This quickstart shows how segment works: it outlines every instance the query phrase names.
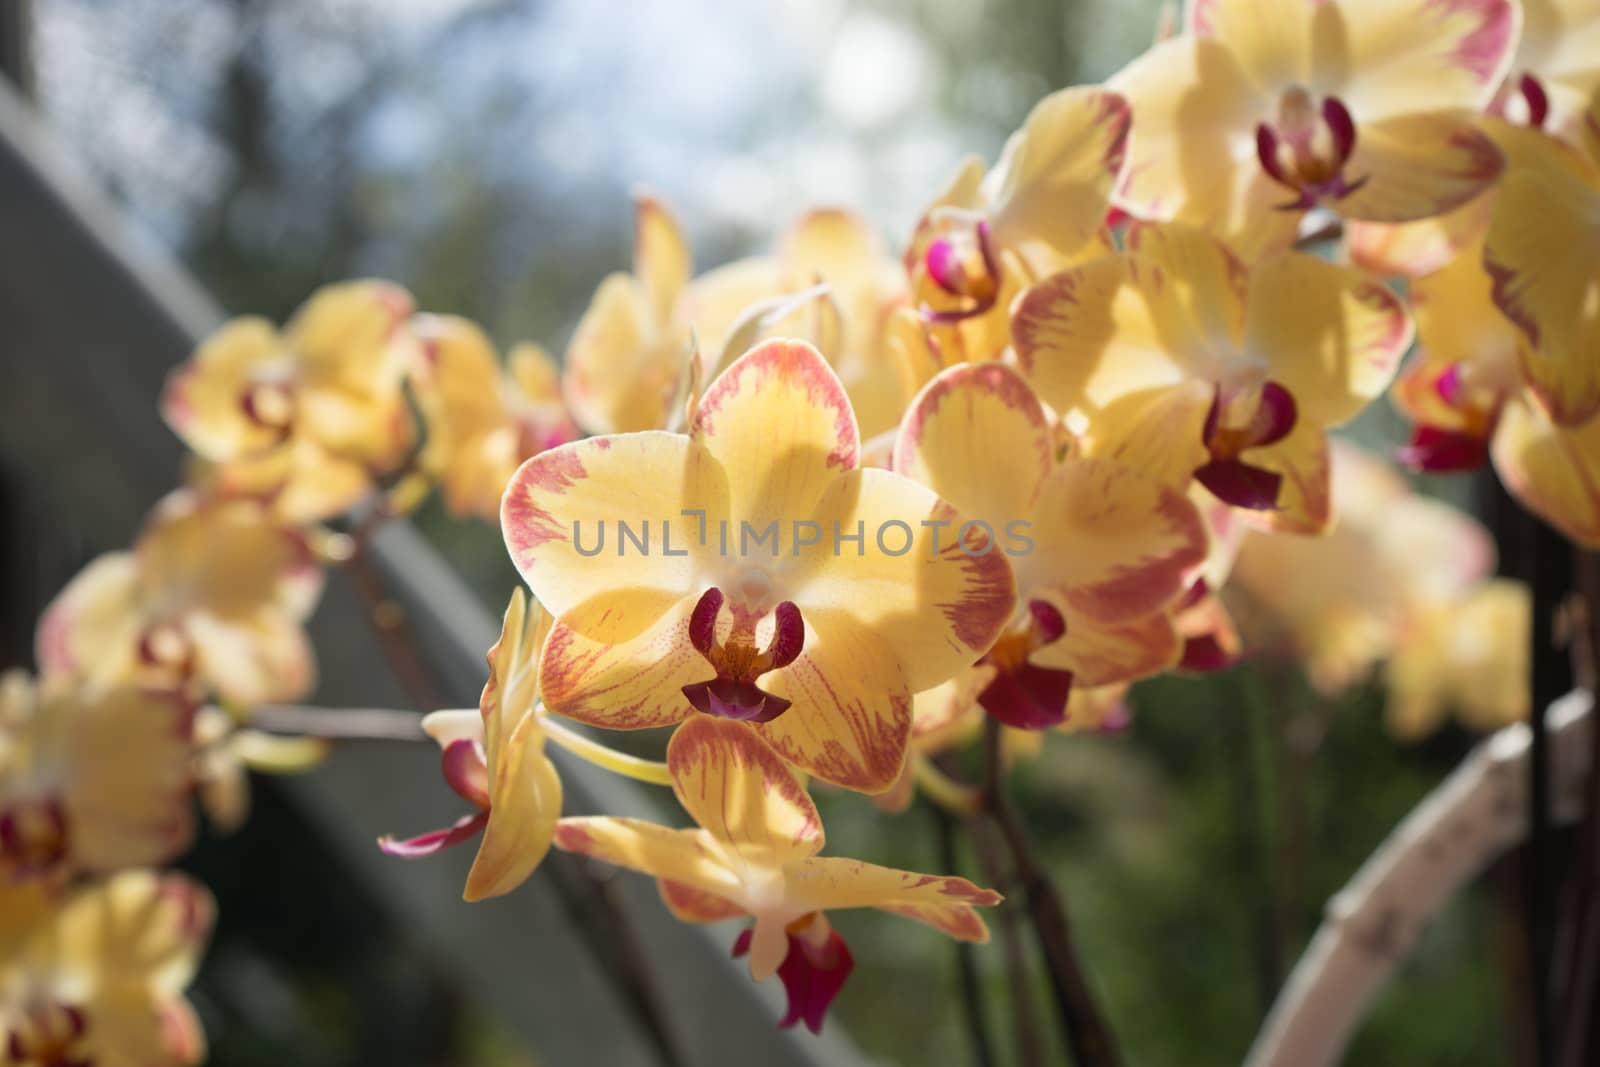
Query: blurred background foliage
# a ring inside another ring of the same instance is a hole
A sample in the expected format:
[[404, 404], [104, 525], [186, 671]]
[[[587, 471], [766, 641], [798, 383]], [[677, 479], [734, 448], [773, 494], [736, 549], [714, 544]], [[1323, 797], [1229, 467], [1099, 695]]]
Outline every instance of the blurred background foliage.
[[[1031, 105], [1053, 87], [1103, 78], [1148, 44], [1158, 23], [1158, 0], [194, 0], [32, 0], [39, 105], [61, 142], [230, 309], [282, 317], [318, 284], [355, 274], [393, 277], [413, 289], [423, 307], [478, 318], [502, 344], [534, 338], [558, 352], [600, 278], [629, 262], [631, 186], [649, 185], [678, 209], [705, 267], [766, 247], [786, 222], [812, 201], [860, 206], [896, 244], [964, 153], [992, 155]], [[1236, 1064], [1330, 896], [1471, 741], [1456, 731], [1404, 750], [1382, 732], [1381, 694], [1368, 686], [1332, 703], [1315, 695], [1290, 662], [1261, 661], [1208, 680], [1165, 678], [1137, 688], [1133, 727], [1117, 736], [1057, 736], [1018, 775], [1024, 811], [1068, 899], [1080, 947], [1132, 1066]], [[189, 864], [220, 894], [223, 924], [196, 994], [219, 1065], [525, 1064], [538, 1056], [499, 1037], [274, 789], [261, 788], [255, 819], [237, 838], [205, 843]], [[1449, 909], [1373, 1012], [1349, 1061], [1365, 1067], [1488, 1064], [1519, 1060], [1515, 876], [1501, 869]], [[841, 921], [859, 965], [836, 1016], [876, 1061], [904, 1064], [968, 1063], [954, 951], [914, 924], [848, 914]], [[1011, 1062], [1064, 1062], [1027, 931], [997, 921], [995, 943], [976, 954], [990, 1021]], [[938, 819], [923, 805], [889, 820], [858, 797], [824, 797], [832, 850], [917, 869], [942, 867]], [[424, 512], [421, 523], [496, 609], [513, 579], [496, 531]], [[1394, 441], [1394, 419], [1378, 410], [1355, 430], [1375, 447]], [[1019, 1055], [1017, 1018], [1039, 1035], [1035, 1051]], [[982, 857], [960, 852], [961, 873], [985, 878]], [[530, 985], [562, 980], [528, 960]]]

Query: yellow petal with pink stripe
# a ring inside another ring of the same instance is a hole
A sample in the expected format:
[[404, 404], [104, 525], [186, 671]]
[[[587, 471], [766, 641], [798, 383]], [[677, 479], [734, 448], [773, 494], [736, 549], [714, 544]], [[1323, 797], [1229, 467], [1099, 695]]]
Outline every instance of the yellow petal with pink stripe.
[[1268, 367], [1267, 376], [1288, 388], [1294, 399], [1298, 418], [1322, 427], [1337, 426], [1351, 419], [1388, 387], [1413, 337], [1413, 326], [1402, 302], [1393, 292], [1356, 271], [1303, 254], [1293, 253], [1264, 260], [1251, 273], [1245, 336], [1245, 349]]
[[1479, 130], [1469, 116], [1443, 113], [1403, 114], [1363, 124], [1345, 171], [1352, 183], [1365, 180], [1363, 185], [1328, 205], [1344, 217], [1382, 223], [1404, 223], [1446, 213], [1462, 207], [1490, 188], [1504, 169], [1504, 158], [1491, 139]]
[[1497, 471], [1507, 488], [1527, 508], [1550, 522], [1574, 541], [1591, 548], [1600, 548], [1600, 415], [1579, 428], [1567, 429], [1555, 425], [1531, 398], [1517, 398], [1506, 405], [1492, 444], [1492, 456]]
[[1057, 91], [1040, 101], [1008, 142], [997, 164], [984, 181], [983, 192], [994, 235], [1001, 245], [1023, 249], [1037, 242], [1060, 256], [1075, 253], [1095, 235], [1105, 219], [1113, 186], [1121, 170], [1130, 124], [1129, 102], [1117, 93], [1094, 87], [1075, 87]]
[[[1198, 510], [1182, 489], [1164, 485], [1134, 468], [1100, 458], [1068, 458], [1046, 480], [1033, 519], [1033, 551], [1015, 562], [1026, 590], [1051, 589], [1073, 616], [1087, 616], [1106, 623], [1125, 622], [1163, 610], [1181, 595], [1207, 557], [1210, 544], [1208, 531]], [[1068, 639], [1075, 622], [1069, 618]]]
[[911, 691], [899, 656], [872, 629], [855, 620], [848, 610], [826, 611], [807, 610], [805, 650], [791, 665], [770, 675], [764, 686], [774, 695], [794, 702], [791, 710], [757, 727], [763, 739], [790, 763], [806, 773], [841, 786], [869, 794], [887, 791], [898, 777], [905, 760], [911, 727]]
[[695, 600], [627, 590], [596, 598], [562, 615], [551, 629], [538, 674], [542, 697], [552, 711], [602, 728], [627, 730], [672, 725], [693, 713], [681, 687], [704, 681], [710, 668], [689, 642], [688, 626]]
[[735, 523], [747, 521], [762, 529], [771, 521], [787, 524], [810, 515], [823, 493], [837, 477], [858, 467], [860, 450], [856, 420], [842, 383], [815, 348], [801, 341], [774, 340], [762, 343], [736, 361], [710, 385], [701, 400], [689, 434], [725, 471], [729, 495], [727, 517]]
[[1039, 490], [1054, 465], [1052, 432], [1041, 405], [1028, 384], [1014, 369], [999, 363], [954, 366], [935, 377], [914, 399], [899, 427], [893, 453], [893, 470], [927, 486], [961, 512], [991, 522], [1027, 518], [1035, 506]]
[[1524, 364], [1530, 381], [1556, 422], [1569, 426], [1584, 424], [1600, 409], [1600, 322], [1600, 165], [1587, 164], [1564, 146], [1552, 140], [1539, 155], [1508, 174], [1500, 187], [1485, 247], [1484, 262], [1494, 280], [1494, 302], [1522, 331], [1535, 353]]
[[850, 859], [817, 856], [800, 862], [790, 873], [796, 897], [820, 910], [869, 907], [887, 910], [924, 922], [959, 940], [982, 942], [988, 939], [987, 929], [973, 908], [998, 905], [1003, 898], [993, 890], [981, 889], [964, 878], [918, 874]]
[[[939, 685], [976, 660], [995, 639], [1014, 611], [1016, 589], [1006, 553], [1021, 544], [1006, 529], [1013, 516], [997, 517], [987, 531], [981, 523], [987, 516], [958, 512], [929, 489], [896, 473], [867, 468], [835, 479], [812, 513], [831, 546], [812, 555], [810, 575], [791, 574], [792, 598], [809, 620], [837, 614], [870, 629], [885, 651], [897, 661], [901, 676], [913, 692]], [[852, 544], [835, 535], [836, 531], [860, 539]]]
[[824, 836], [819, 816], [801, 781], [747, 724], [698, 714], [676, 730], [668, 747], [667, 760], [676, 796], [698, 825], [729, 851], [728, 862], [736, 867], [779, 869], [815, 855], [824, 845]]
[[598, 816], [562, 818], [557, 825], [553, 841], [558, 848], [665, 880], [676, 882], [704, 893], [743, 900], [740, 880], [727, 868], [713, 837], [704, 830], [677, 830], [636, 819]]
[[689, 481], [690, 445], [683, 436], [658, 431], [588, 439], [543, 452], [522, 464], [508, 485], [501, 507], [502, 529], [511, 558], [535, 597], [557, 617], [598, 597], [634, 591], [689, 596], [695, 573], [688, 552], [698, 537], [698, 520], [681, 512], [708, 505], [692, 495]]

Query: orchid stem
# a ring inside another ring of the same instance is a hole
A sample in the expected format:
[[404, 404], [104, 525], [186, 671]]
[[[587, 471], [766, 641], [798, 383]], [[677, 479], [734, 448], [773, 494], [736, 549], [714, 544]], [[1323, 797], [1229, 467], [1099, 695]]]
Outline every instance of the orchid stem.
[[671, 786], [673, 782], [668, 766], [663, 762], [646, 760], [614, 750], [550, 718], [546, 718], [543, 723], [546, 738], [552, 743], [593, 764], [616, 774], [649, 784]]
[[1078, 1067], [1117, 1067], [1121, 1060], [1116, 1041], [1096, 1003], [1091, 986], [1077, 958], [1067, 915], [1059, 892], [1038, 857], [1025, 828], [1006, 791], [1001, 750], [1001, 723], [990, 718], [984, 725], [984, 808], [1010, 851], [1017, 876], [1025, 891], [1026, 909], [1045, 960], [1066, 1040]]
[[[262, 705], [251, 709], [245, 720], [248, 725], [276, 733], [340, 740], [428, 741], [420, 725], [422, 716], [416, 713], [383, 709], [340, 709], [284, 705]], [[665, 763], [638, 758], [612, 749], [548, 717], [543, 717], [542, 728], [548, 740], [587, 761], [619, 775], [650, 784], [672, 785], [671, 775]]]
[[947, 813], [962, 817], [969, 817], [983, 812], [983, 796], [979, 789], [956, 781], [926, 759], [914, 755], [910, 760], [912, 777], [919, 789], [929, 800]]
[[383, 709], [341, 709], [288, 705], [261, 705], [248, 709], [240, 724], [274, 733], [337, 740], [360, 740], [412, 742], [429, 740], [420, 727], [421, 714]]

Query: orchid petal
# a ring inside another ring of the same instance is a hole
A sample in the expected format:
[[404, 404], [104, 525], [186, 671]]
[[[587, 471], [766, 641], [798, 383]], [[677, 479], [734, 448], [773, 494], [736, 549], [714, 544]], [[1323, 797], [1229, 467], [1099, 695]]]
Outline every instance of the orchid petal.
[[820, 818], [800, 779], [763, 741], [754, 728], [738, 722], [696, 715], [675, 731], [666, 754], [676, 796], [695, 821], [731, 853], [729, 862], [739, 868], [776, 870], [816, 854], [825, 843]]

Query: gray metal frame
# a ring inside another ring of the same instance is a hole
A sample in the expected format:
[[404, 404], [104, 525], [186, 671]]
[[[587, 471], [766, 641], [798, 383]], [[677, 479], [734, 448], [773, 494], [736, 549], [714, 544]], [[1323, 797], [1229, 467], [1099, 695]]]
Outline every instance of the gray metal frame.
[[[14, 91], [0, 81], [0, 464], [21, 478], [20, 517], [43, 531], [71, 531], [76, 554], [125, 547], [149, 506], [178, 480], [183, 450], [158, 418], [156, 402], [163, 377], [222, 316], [209, 299], [164, 253], [143, 239], [59, 156]], [[470, 906], [459, 901], [470, 849], [412, 864], [382, 857], [372, 842], [384, 831], [412, 832], [445, 823], [459, 813], [459, 801], [442, 786], [431, 746], [342, 747], [323, 769], [289, 783], [307, 816], [347, 849], [375, 895], [424, 938], [447, 970], [548, 1064], [628, 1067], [659, 1062], [615, 980], [575, 931], [556, 891], [542, 872], [508, 898]], [[783, 995], [775, 980], [757, 987], [728, 953], [735, 930], [686, 926], [669, 917], [648, 880], [620, 874], [611, 891], [644, 950], [678, 1046], [687, 1064], [813, 1067], [864, 1063], [834, 1022], [822, 1038], [773, 1028]], [[432, 666], [458, 706], [474, 705], [486, 673], [483, 657], [499, 627], [430, 546], [405, 524], [392, 524], [375, 539], [375, 557], [410, 612]], [[318, 702], [338, 706], [406, 706], [348, 583], [336, 575], [311, 627], [322, 663]], [[614, 778], [556, 752], [571, 814], [593, 812], [673, 819], [668, 796]], [[36, 569], [35, 559], [0, 560], [0, 588], [17, 591]]]

